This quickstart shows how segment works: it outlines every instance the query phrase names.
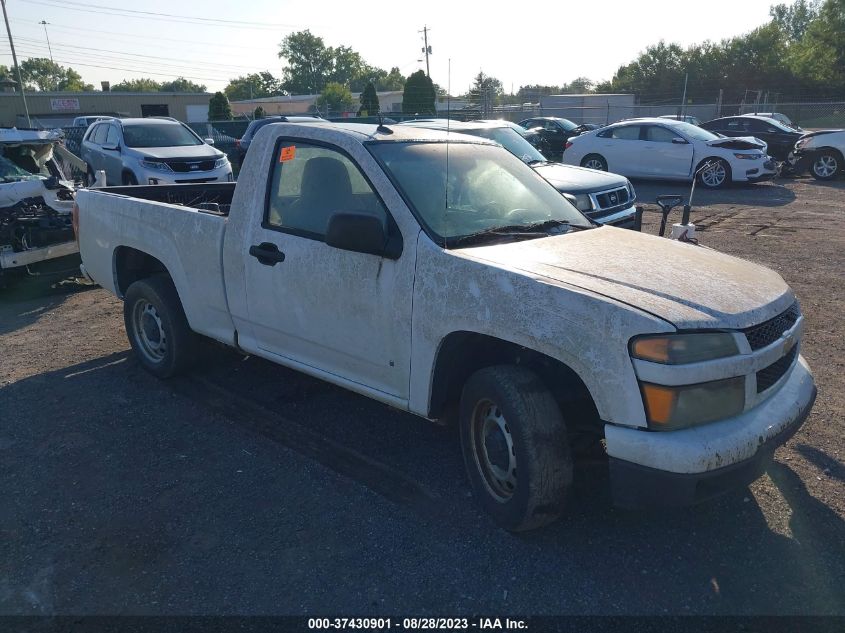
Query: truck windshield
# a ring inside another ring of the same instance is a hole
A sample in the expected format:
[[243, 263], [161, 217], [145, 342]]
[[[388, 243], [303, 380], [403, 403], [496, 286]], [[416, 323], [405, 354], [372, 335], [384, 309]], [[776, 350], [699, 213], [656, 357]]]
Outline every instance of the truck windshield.
[[171, 124], [124, 124], [123, 129], [125, 146], [136, 148], [192, 146], [202, 145], [203, 141], [179, 123]]
[[[517, 237], [520, 228], [529, 229], [541, 223], [560, 224], [587, 228], [592, 224], [546, 181], [516, 157], [498, 146], [467, 143], [423, 142], [422, 141], [369, 143], [368, 148], [384, 167], [412, 207], [422, 225], [436, 241], [444, 245], [459, 242], [472, 235], [484, 234], [501, 238], [512, 234]], [[542, 236], [543, 232], [534, 232], [533, 236]]]
[[463, 133], [486, 138], [497, 142], [510, 152], [527, 163], [541, 162], [545, 162], [546, 158], [532, 145], [522, 136], [511, 128], [501, 127], [485, 128], [468, 130], [464, 130], [460, 133]]

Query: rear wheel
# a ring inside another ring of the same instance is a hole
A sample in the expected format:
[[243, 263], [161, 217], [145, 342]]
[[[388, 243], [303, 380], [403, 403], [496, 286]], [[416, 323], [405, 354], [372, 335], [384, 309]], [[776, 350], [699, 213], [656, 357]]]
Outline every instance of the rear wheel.
[[95, 183], [96, 178], [93, 170], [91, 166], [87, 164], [86, 177], [86, 182], [88, 187], [92, 187]]
[[843, 156], [834, 150], [823, 150], [816, 153], [813, 157], [810, 167], [810, 171], [814, 178], [818, 180], [832, 180], [845, 169], [845, 165], [843, 165]]
[[601, 155], [595, 154], [588, 154], [581, 162], [581, 167], [603, 171], [608, 171], [608, 166], [606, 160]]
[[708, 159], [699, 165], [699, 169], [706, 164], [698, 174], [698, 178], [701, 185], [707, 188], [714, 189], [722, 188], [728, 185], [731, 181], [731, 169], [729, 164], [723, 159]]
[[168, 275], [157, 275], [131, 283], [126, 293], [124, 304], [124, 321], [130, 343], [139, 361], [146, 370], [160, 378], [168, 378], [186, 370], [196, 358], [198, 337], [190, 328], [175, 287]]
[[471, 376], [464, 387], [460, 404], [460, 430], [463, 455], [469, 478], [476, 496], [483, 507], [501, 527], [513, 531], [533, 529], [552, 522], [561, 514], [572, 479], [573, 466], [564, 421], [554, 398], [535, 374], [522, 367], [502, 365], [481, 369]]

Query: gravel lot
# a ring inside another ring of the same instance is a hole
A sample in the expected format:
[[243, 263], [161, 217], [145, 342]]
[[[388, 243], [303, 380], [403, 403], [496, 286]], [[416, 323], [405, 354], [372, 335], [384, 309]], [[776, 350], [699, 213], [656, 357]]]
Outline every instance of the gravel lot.
[[[801, 431], [779, 452], [769, 473], [749, 488], [698, 507], [656, 512], [629, 512], [612, 509], [602, 467], [584, 467], [579, 474], [568, 517], [551, 527], [516, 537], [497, 529], [472, 501], [455, 432], [266, 362], [221, 350], [212, 352], [193, 375], [164, 383], [143, 372], [128, 351], [120, 303], [102, 290], [69, 281], [53, 286], [31, 281], [0, 295], [0, 614], [308, 614], [313, 615], [606, 614], [845, 614], [845, 420], [845, 316], [845, 182], [826, 184], [800, 178], [696, 194], [694, 215], [703, 244], [776, 268], [801, 298], [807, 324], [803, 353], [815, 372], [820, 393], [813, 412]], [[641, 201], [687, 188], [665, 183], [636, 183]], [[643, 230], [656, 233], [653, 213]]]

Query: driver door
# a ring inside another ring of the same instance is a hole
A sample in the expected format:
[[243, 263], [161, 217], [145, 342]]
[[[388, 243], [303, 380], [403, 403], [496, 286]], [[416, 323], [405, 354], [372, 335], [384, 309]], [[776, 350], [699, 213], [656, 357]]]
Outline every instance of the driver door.
[[[276, 148], [262, 223], [255, 222], [247, 233], [244, 256], [247, 309], [255, 343], [264, 356], [277, 356], [405, 400], [408, 396], [411, 338], [411, 312], [416, 241], [405, 238], [401, 255], [396, 259], [344, 250], [327, 245], [324, 239], [330, 217], [337, 211], [367, 213], [379, 218], [389, 230], [399, 231], [378, 193], [349, 154], [334, 146], [281, 138]], [[259, 257], [258, 252], [277, 251], [273, 259]]]

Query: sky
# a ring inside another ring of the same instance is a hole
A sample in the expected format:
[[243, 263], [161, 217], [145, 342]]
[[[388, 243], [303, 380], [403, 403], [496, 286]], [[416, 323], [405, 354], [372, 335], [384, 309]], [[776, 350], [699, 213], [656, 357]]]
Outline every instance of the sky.
[[[457, 95], [466, 91], [479, 70], [502, 81], [506, 93], [528, 84], [560, 85], [582, 75], [595, 80], [610, 79], [617, 68], [660, 39], [685, 45], [739, 35], [765, 23], [774, 0], [710, 0], [705, 11], [700, 3], [687, 0], [641, 0], [637, 2], [597, 0], [587, 3], [539, 2], [528, 5], [427, 0], [419, 3], [334, 1], [228, 0], [91, 0], [5, 0], [19, 60], [29, 57], [49, 57], [44, 21], [55, 62], [73, 68], [98, 89], [103, 79], [115, 84], [126, 78], [151, 77], [162, 81], [182, 75], [213, 90], [222, 90], [231, 78], [264, 70], [282, 76], [282, 61], [278, 57], [279, 44], [285, 35], [305, 28], [322, 38], [327, 46], [347, 45], [360, 53], [368, 63], [387, 69], [397, 65], [405, 76], [425, 67], [421, 29], [429, 26], [430, 71], [433, 81]], [[5, 35], [0, 38], [0, 63], [11, 65], [11, 50]]]

